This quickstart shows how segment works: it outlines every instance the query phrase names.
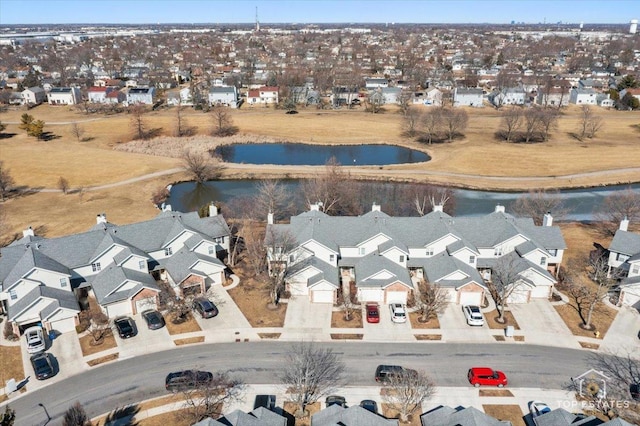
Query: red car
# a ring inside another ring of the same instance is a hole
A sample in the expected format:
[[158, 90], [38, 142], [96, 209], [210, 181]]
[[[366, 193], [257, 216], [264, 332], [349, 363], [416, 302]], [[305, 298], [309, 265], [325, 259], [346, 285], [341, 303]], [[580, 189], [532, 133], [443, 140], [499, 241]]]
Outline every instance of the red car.
[[503, 372], [495, 370], [485, 367], [477, 367], [469, 369], [468, 374], [468, 379], [471, 384], [476, 387], [483, 385], [496, 386], [501, 388], [507, 385], [507, 377]]
[[370, 303], [366, 304], [366, 318], [368, 323], [379, 323], [379, 308], [377, 304], [373, 303]]

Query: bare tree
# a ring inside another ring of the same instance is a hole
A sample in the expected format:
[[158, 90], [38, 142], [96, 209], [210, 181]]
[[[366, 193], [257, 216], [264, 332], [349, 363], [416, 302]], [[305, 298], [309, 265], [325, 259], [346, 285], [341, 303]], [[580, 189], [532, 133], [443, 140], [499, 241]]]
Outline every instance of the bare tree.
[[452, 142], [455, 137], [464, 133], [467, 127], [468, 121], [468, 116], [465, 110], [461, 109], [447, 108], [442, 108], [442, 118], [444, 130], [449, 142]]
[[338, 296], [338, 301], [341, 308], [344, 314], [344, 321], [351, 321], [354, 312], [356, 308], [355, 296], [356, 292], [355, 283], [348, 282], [340, 286]]
[[522, 287], [522, 283], [520, 277], [520, 272], [518, 266], [519, 258], [512, 254], [507, 254], [497, 259], [491, 271], [491, 279], [486, 283], [490, 296], [494, 302], [499, 315], [497, 320], [500, 324], [505, 322], [504, 315], [505, 308], [508, 300], [511, 295]]
[[10, 405], [6, 405], [3, 413], [0, 414], [0, 425], [3, 426], [12, 426], [14, 423], [16, 418], [15, 411], [8, 406]]
[[10, 170], [4, 167], [4, 162], [0, 160], [0, 197], [3, 202], [7, 196], [10, 192], [15, 182], [13, 178], [10, 174]]
[[523, 115], [523, 121], [522, 125], [523, 129], [523, 137], [525, 142], [528, 143], [534, 140], [535, 137], [541, 133], [541, 125], [542, 127], [540, 108], [530, 108], [525, 111]]
[[80, 403], [81, 402], [77, 401], [67, 409], [64, 415], [62, 425], [65, 426], [91, 426], [91, 423], [86, 412]]
[[626, 219], [633, 223], [640, 223], [640, 193], [639, 193], [630, 188], [623, 191], [616, 192], [606, 197], [594, 214], [595, 219], [599, 222], [598, 225], [601, 231], [606, 235], [613, 236], [622, 220]]
[[91, 299], [89, 303], [88, 318], [90, 322], [89, 331], [92, 336], [94, 344], [101, 343], [106, 333], [109, 328], [109, 317], [104, 313], [99, 305], [95, 299]]
[[416, 294], [416, 300], [421, 313], [420, 322], [426, 322], [444, 311], [449, 302], [448, 292], [437, 284], [428, 283], [430, 282], [423, 280], [419, 282]]
[[287, 353], [283, 371], [280, 378], [290, 394], [293, 401], [298, 407], [296, 417], [305, 417], [305, 409], [307, 405], [314, 403], [323, 396], [328, 394], [342, 382], [345, 369], [344, 364], [333, 350], [328, 348], [318, 348], [312, 343], [294, 343]]
[[129, 112], [131, 119], [131, 127], [133, 131], [133, 135], [134, 139], [146, 139], [148, 135], [145, 118], [146, 111], [146, 107], [142, 104], [137, 103], [129, 107]]
[[79, 142], [81, 141], [84, 134], [85, 134], [85, 130], [83, 126], [76, 122], [73, 122], [71, 126], [71, 132], [74, 137], [76, 137], [77, 141]]
[[557, 220], [561, 220], [568, 214], [569, 210], [565, 207], [558, 190], [533, 190], [517, 198], [512, 207], [513, 212], [516, 216], [525, 217], [531, 217], [537, 226], [542, 225], [544, 215], [553, 212], [553, 217]]
[[192, 389], [185, 389], [181, 393], [184, 398], [184, 414], [189, 420], [189, 424], [194, 424], [208, 417], [217, 418], [221, 416], [224, 404], [234, 403], [242, 400], [246, 388], [243, 382], [237, 379], [230, 377], [227, 372], [215, 372], [211, 381], [200, 383]]
[[184, 108], [181, 106], [177, 106], [175, 112], [175, 119], [174, 136], [179, 137], [188, 136], [193, 133], [186, 122], [185, 118], [183, 116]]
[[341, 215], [358, 214], [360, 209], [358, 201], [358, 194], [354, 187], [354, 181], [350, 179], [349, 174], [343, 171], [340, 164], [333, 156], [326, 164], [324, 173], [318, 174], [315, 178], [304, 181], [302, 185], [302, 193], [308, 205], [312, 205], [318, 203], [324, 212], [330, 215]]
[[258, 276], [264, 272], [267, 268], [267, 248], [264, 243], [265, 241], [265, 233], [264, 228], [259, 228], [255, 226], [244, 226], [242, 232], [242, 238], [243, 238], [247, 262], [253, 271], [254, 275]]
[[581, 110], [578, 133], [578, 137], [581, 141], [585, 138], [591, 138], [595, 137], [596, 133], [600, 130], [603, 124], [603, 120], [601, 116], [595, 115], [589, 105], [582, 105]]
[[58, 181], [58, 189], [59, 189], [64, 193], [62, 194], [67, 194], [69, 189], [69, 183], [67, 179], [61, 176]]
[[442, 108], [438, 107], [432, 107], [425, 112], [422, 117], [422, 128], [424, 132], [428, 144], [431, 144], [434, 139], [438, 137], [443, 125], [443, 121]]
[[291, 198], [289, 193], [280, 180], [273, 179], [261, 180], [256, 187], [255, 206], [252, 212], [256, 219], [263, 220], [266, 218], [268, 213], [273, 213], [275, 220], [280, 219], [290, 212], [291, 208]]
[[558, 109], [548, 108], [544, 108], [539, 111], [539, 120], [541, 133], [543, 141], [547, 141], [549, 138], [551, 133], [557, 126], [558, 119], [559, 113]]
[[520, 129], [522, 125], [523, 117], [522, 110], [517, 107], [510, 107], [503, 112], [501, 119], [502, 133], [504, 137], [507, 142], [511, 142], [513, 137], [515, 136]]
[[218, 178], [222, 173], [224, 169], [223, 165], [217, 160], [207, 154], [190, 150], [185, 150], [182, 155], [183, 162], [186, 169], [198, 183], [202, 183], [206, 181]]
[[422, 403], [430, 398], [435, 392], [435, 383], [422, 371], [417, 371], [409, 369], [404, 369], [399, 372], [388, 376], [388, 380], [384, 385], [384, 392], [382, 396], [383, 400], [399, 412], [401, 421], [406, 422], [410, 416], [417, 410], [421, 410]]
[[233, 124], [231, 116], [228, 111], [228, 108], [220, 105], [216, 105], [212, 110], [212, 117], [214, 126], [211, 133], [214, 136], [230, 136], [237, 133], [238, 129]]
[[414, 137], [418, 132], [418, 127], [420, 120], [420, 113], [416, 108], [408, 105], [403, 114], [403, 124], [404, 134], [410, 137]]
[[289, 269], [296, 260], [297, 253], [294, 252], [298, 244], [294, 236], [288, 230], [283, 230], [276, 225], [269, 225], [266, 231], [265, 242], [267, 257], [269, 276], [269, 280], [268, 285], [271, 304], [277, 306], [282, 292], [284, 289], [288, 275]]
[[158, 284], [161, 290], [159, 294], [160, 302], [160, 306], [167, 312], [170, 321], [174, 324], [179, 324], [188, 320], [191, 314], [193, 297], [181, 295], [177, 295], [169, 283], [161, 280]]

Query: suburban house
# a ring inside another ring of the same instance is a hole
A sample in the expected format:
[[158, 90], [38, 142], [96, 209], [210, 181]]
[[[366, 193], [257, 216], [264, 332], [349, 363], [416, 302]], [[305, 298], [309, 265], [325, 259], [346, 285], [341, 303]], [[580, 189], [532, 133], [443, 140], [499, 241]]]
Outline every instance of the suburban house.
[[74, 105], [79, 104], [82, 100], [80, 89], [75, 87], [53, 87], [47, 95], [49, 105]]
[[386, 104], [398, 104], [401, 98], [402, 89], [398, 87], [382, 87], [372, 90], [370, 90], [368, 96], [370, 103], [375, 104], [381, 105]]
[[106, 103], [108, 94], [115, 90], [114, 88], [107, 86], [102, 87], [98, 86], [90, 87], [87, 92], [88, 96], [88, 101], [91, 103]]
[[133, 87], [128, 90], [126, 96], [126, 100], [129, 105], [138, 104], [142, 104], [153, 105], [155, 97], [155, 88], [151, 87]]
[[313, 414], [311, 418], [311, 425], [316, 426], [333, 426], [337, 425], [348, 426], [358, 426], [362, 425], [373, 426], [398, 426], [400, 422], [396, 419], [387, 419], [382, 416], [372, 412], [358, 405], [347, 407], [337, 404], [333, 404]]
[[194, 424], [193, 426], [287, 426], [289, 420], [284, 416], [279, 414], [264, 407], [259, 407], [248, 413], [246, 413], [240, 410], [236, 410], [216, 420], [208, 417]]
[[375, 89], [379, 88], [388, 87], [389, 85], [389, 81], [385, 78], [365, 78], [365, 88], [368, 89]]
[[524, 105], [528, 98], [528, 97], [524, 89], [517, 87], [511, 88], [505, 88], [500, 91], [495, 92], [490, 95], [489, 99], [494, 106], [498, 107], [508, 105]]
[[605, 108], [613, 108], [615, 105], [615, 100], [611, 99], [609, 94], [598, 93], [596, 97], [596, 101], [598, 105], [599, 106]]
[[26, 89], [21, 92], [21, 96], [24, 104], [31, 105], [38, 105], [44, 102], [46, 98], [46, 94], [43, 88], [39, 87], [31, 87]]
[[562, 408], [556, 408], [535, 418], [535, 425], [538, 426], [599, 426], [632, 426], [632, 424], [620, 418], [615, 418], [611, 420], [607, 421], [602, 420], [593, 415], [582, 417], [576, 414], [568, 412], [568, 411]]
[[263, 86], [257, 89], [249, 89], [247, 96], [247, 103], [250, 105], [261, 104], [266, 106], [268, 104], [277, 104], [279, 101], [279, 88], [275, 86]]
[[453, 105], [457, 107], [464, 106], [479, 107], [483, 107], [483, 93], [481, 89], [471, 88], [457, 88], [457, 86], [454, 90], [453, 99]]
[[442, 106], [442, 101], [443, 95], [442, 91], [435, 87], [431, 87], [425, 90], [425, 105]]
[[238, 92], [236, 86], [223, 86], [219, 87], [211, 87], [209, 90], [208, 99], [210, 106], [221, 105], [228, 106], [233, 108], [237, 108], [238, 104]]
[[537, 95], [536, 103], [540, 105], [547, 106], [554, 106], [558, 107], [567, 106], [569, 103], [569, 98], [568, 89], [564, 87], [554, 87], [550, 88], [542, 88], [538, 90]]
[[455, 408], [447, 406], [438, 406], [424, 413], [420, 417], [421, 426], [456, 426], [460, 425], [469, 426], [511, 426], [511, 421], [501, 421], [494, 418], [474, 407], [466, 407], [459, 406]]
[[570, 92], [569, 102], [573, 104], [580, 105], [597, 105], [597, 93], [594, 89], [590, 88], [573, 88]]
[[87, 296], [93, 296], [108, 316], [134, 314], [144, 309], [157, 307], [159, 289], [157, 281], [162, 280], [170, 284], [178, 296], [202, 293], [212, 285], [223, 284], [226, 266], [219, 260], [229, 248], [229, 229], [223, 217], [219, 215], [215, 206], [211, 204], [208, 217], [200, 218], [196, 212], [188, 213], [174, 212], [168, 207], [155, 218], [148, 221], [119, 226], [109, 223], [104, 214], [99, 214], [93, 227], [84, 233], [49, 239], [36, 236], [30, 227], [23, 232], [23, 237], [0, 250], [0, 299], [16, 333], [38, 322], [49, 330], [55, 330], [62, 333], [74, 330], [80, 309], [79, 302], [86, 302]]
[[117, 88], [113, 88], [115, 89], [111, 91], [106, 95], [105, 103], [111, 104], [115, 104], [122, 103], [126, 101], [127, 95]]
[[621, 279], [618, 287], [620, 291], [618, 304], [633, 307], [640, 310], [640, 235], [628, 231], [629, 220], [625, 218], [621, 222], [619, 228], [616, 232], [609, 248], [608, 264], [610, 277], [616, 269], [617, 270], [615, 275], [621, 277]]
[[621, 90], [619, 94], [621, 100], [628, 93], [640, 101], [640, 88], [626, 88], [622, 90]]
[[[559, 228], [552, 225], [553, 219], [550, 214], [545, 215], [543, 226], [536, 226], [531, 218], [517, 218], [505, 213], [503, 206], [497, 206], [493, 213], [480, 217], [452, 217], [443, 212], [442, 206], [435, 206], [432, 212], [421, 217], [391, 217], [380, 210], [380, 206], [374, 204], [371, 211], [361, 216], [348, 217], [330, 216], [320, 211], [320, 204], [313, 204], [309, 211], [290, 218], [290, 224], [274, 224], [272, 214], [268, 216], [266, 245], [271, 272], [284, 271], [287, 288], [293, 296], [307, 296], [310, 301], [320, 303], [335, 303], [339, 287], [354, 291], [359, 302], [406, 303], [418, 283], [423, 280], [436, 284], [447, 291], [452, 303], [482, 305], [487, 288], [485, 283], [491, 280], [492, 271], [508, 266], [517, 278], [508, 301], [512, 303], [526, 303], [533, 298], [549, 298], [556, 281], [554, 275], [561, 262], [566, 245]], [[294, 242], [283, 248], [282, 236], [286, 236]]]

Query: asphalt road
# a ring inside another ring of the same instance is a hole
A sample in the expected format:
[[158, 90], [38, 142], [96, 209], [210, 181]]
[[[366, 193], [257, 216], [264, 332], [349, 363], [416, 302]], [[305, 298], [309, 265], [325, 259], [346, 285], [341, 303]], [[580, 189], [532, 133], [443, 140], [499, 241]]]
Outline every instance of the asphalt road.
[[[213, 371], [228, 371], [248, 384], [279, 384], [278, 377], [289, 345], [282, 342], [248, 342], [190, 346], [123, 360], [96, 368], [11, 400], [8, 404], [17, 411], [16, 425], [34, 426], [46, 424], [45, 407], [52, 420], [47, 424], [56, 425], [61, 423], [61, 418], [67, 408], [76, 401], [81, 402], [90, 417], [98, 415], [129, 404], [165, 394], [164, 379], [167, 373], [177, 370], [191, 368]], [[345, 384], [353, 386], [375, 386], [374, 373], [376, 365], [383, 363], [396, 364], [426, 371], [437, 384], [444, 386], [467, 386], [466, 373], [470, 366], [486, 366], [503, 370], [509, 378], [509, 386], [554, 389], [562, 389], [572, 376], [577, 376], [590, 368], [587, 359], [589, 352], [564, 348], [511, 344], [378, 343], [348, 342], [344, 343], [315, 343], [319, 346], [329, 347], [342, 356], [347, 371]]]

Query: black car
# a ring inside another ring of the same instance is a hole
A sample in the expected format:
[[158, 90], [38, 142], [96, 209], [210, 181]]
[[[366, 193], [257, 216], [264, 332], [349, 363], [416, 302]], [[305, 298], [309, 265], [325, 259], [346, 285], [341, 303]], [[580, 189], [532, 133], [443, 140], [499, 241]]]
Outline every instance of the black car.
[[360, 402], [360, 406], [365, 409], [373, 413], [378, 413], [378, 409], [377, 402], [373, 400], [365, 399]]
[[165, 326], [165, 321], [161, 313], [155, 310], [144, 310], [141, 315], [147, 324], [149, 329], [154, 330], [159, 329]]
[[630, 394], [633, 400], [634, 399], [636, 401], [640, 401], [640, 384], [636, 383], [630, 385]]
[[276, 395], [259, 394], [255, 396], [254, 405], [254, 409], [261, 407], [265, 408], [272, 411], [275, 409], [276, 401]]
[[295, 114], [298, 114], [298, 111], [294, 110], [290, 110], [285, 113], [291, 115]]
[[202, 318], [213, 318], [218, 314], [218, 310], [215, 305], [211, 301], [203, 297], [199, 297], [193, 300], [193, 309], [199, 313]]
[[167, 375], [165, 381], [165, 388], [170, 391], [178, 391], [197, 388], [209, 384], [213, 379], [213, 375], [211, 372], [195, 370], [184, 370], [182, 371], [172, 372]]
[[53, 358], [51, 354], [44, 352], [31, 356], [30, 359], [35, 375], [38, 380], [44, 380], [51, 377], [55, 376], [55, 371], [53, 365]]
[[129, 317], [120, 317], [113, 320], [119, 335], [123, 339], [134, 337], [137, 333], [137, 331], [134, 320]]
[[325, 401], [326, 405], [326, 407], [329, 407], [333, 405], [339, 405], [345, 408], [347, 407], [346, 404], [346, 400], [344, 397], [336, 395], [330, 395], [332, 396], [327, 396]]
[[378, 365], [376, 369], [375, 378], [376, 382], [382, 382], [387, 381], [390, 375], [396, 374], [400, 374], [404, 370], [403, 367], [396, 365]]

